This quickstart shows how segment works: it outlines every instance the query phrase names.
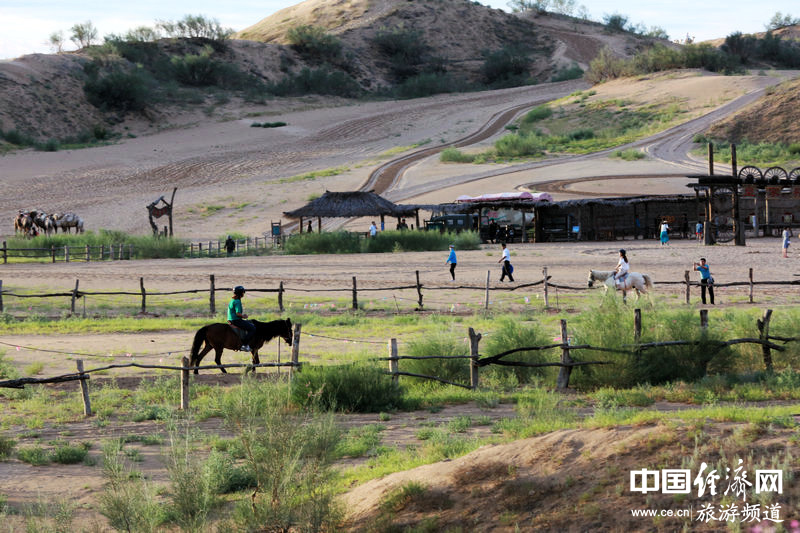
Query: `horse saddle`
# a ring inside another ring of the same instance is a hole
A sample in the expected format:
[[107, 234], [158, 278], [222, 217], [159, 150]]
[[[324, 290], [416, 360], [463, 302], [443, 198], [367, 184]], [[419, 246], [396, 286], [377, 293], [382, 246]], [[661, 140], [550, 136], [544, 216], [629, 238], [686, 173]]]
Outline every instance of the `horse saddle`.
[[228, 322], [229, 325], [232, 329], [237, 335], [241, 341], [243, 341], [247, 335], [247, 331], [244, 329], [237, 326], [236, 326], [230, 322]]

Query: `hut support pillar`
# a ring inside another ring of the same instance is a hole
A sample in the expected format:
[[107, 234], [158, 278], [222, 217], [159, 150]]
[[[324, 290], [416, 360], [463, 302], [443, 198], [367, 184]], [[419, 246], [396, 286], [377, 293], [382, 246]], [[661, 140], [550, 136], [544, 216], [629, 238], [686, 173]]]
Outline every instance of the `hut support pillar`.
[[713, 202], [713, 190], [710, 186], [706, 192], [706, 220], [704, 226], [704, 245], [713, 245], [714, 243], [712, 230], [713, 208], [712, 210]]
[[318, 217], [318, 233], [320, 233], [322, 232], [322, 228], [321, 217]]
[[521, 242], [523, 243], [527, 242], [525, 225], [526, 221], [526, 216], [525, 218], [526, 213], [523, 209], [521, 212], [522, 220], [521, 231], [522, 233], [521, 238]]
[[303, 232], [303, 217], [300, 217], [299, 222], [299, 233], [302, 234]]
[[416, 228], [417, 230], [421, 229], [420, 226], [419, 209], [415, 209], [415, 214]]

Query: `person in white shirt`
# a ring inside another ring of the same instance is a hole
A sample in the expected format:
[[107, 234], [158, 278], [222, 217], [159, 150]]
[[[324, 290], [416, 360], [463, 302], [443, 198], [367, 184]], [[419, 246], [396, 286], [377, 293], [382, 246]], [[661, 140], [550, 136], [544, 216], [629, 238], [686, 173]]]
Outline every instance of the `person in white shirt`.
[[510, 251], [507, 247], [505, 243], [501, 243], [502, 249], [502, 256], [498, 263], [503, 263], [502, 274], [500, 280], [502, 283], [507, 275], [510, 282], [514, 282], [514, 279], [512, 275], [512, 269], [510, 261]]
[[625, 278], [629, 271], [629, 263], [624, 249], [619, 249], [619, 259], [618, 264], [615, 270], [614, 278], [617, 289], [623, 288], [625, 282]]
[[371, 237], [375, 237], [377, 233], [377, 227], [374, 221], [372, 221], [370, 226], [369, 229], [369, 236]]
[[669, 244], [669, 237], [668, 233], [669, 229], [669, 225], [665, 219], [660, 226], [660, 238], [662, 247]]

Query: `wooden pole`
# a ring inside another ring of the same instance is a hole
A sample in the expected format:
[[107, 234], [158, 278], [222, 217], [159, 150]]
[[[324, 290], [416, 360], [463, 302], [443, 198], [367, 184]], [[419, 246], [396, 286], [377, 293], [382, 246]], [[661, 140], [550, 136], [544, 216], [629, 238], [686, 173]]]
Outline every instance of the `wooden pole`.
[[471, 326], [468, 330], [470, 345], [470, 385], [472, 390], [476, 390], [479, 385], [479, 369], [478, 365], [479, 353], [479, 343], [483, 335], [476, 333]]
[[169, 237], [173, 237], [173, 212], [174, 200], [175, 194], [177, 190], [177, 187], [174, 187], [171, 197], [168, 214], [169, 222]]
[[703, 330], [707, 330], [708, 326], [708, 310], [706, 309], [701, 309], [700, 312], [700, 325]]
[[547, 271], [547, 267], [543, 267], [543, 276], [544, 298], [545, 308], [549, 310], [549, 299], [548, 286], [547, 277], [548, 279]]
[[[574, 361], [571, 359], [567, 331], [567, 323], [565, 319], [560, 319], [561, 331], [562, 350], [561, 361], [564, 364], [570, 364]], [[569, 385], [569, 381], [571, 374], [572, 366], [561, 366], [557, 380], [557, 389], [562, 390], [566, 390]]]
[[292, 346], [291, 361], [293, 364], [290, 368], [290, 381], [294, 376], [295, 372], [300, 372], [302, 367], [298, 366], [299, 360], [299, 346], [300, 342], [301, 328], [302, 324], [298, 323], [294, 325], [293, 339]]
[[283, 298], [284, 288], [283, 281], [281, 281], [279, 285], [278, 296], [278, 303], [280, 312], [284, 312], [284, 307]]
[[141, 300], [141, 313], [144, 314], [146, 313], [146, 291], [144, 286], [143, 277], [140, 277]]
[[100, 249], [100, 259], [102, 262], [105, 258], [105, 245], [103, 244], [101, 244]]
[[684, 274], [685, 284], [685, 303], [688, 304], [690, 303], [690, 271], [686, 270]]
[[358, 310], [357, 289], [357, 285], [356, 276], [353, 276], [352, 279], [353, 286], [352, 293], [352, 306], [353, 310]]
[[69, 261], [69, 248], [66, 244], [64, 247], [65, 261], [67, 264]]
[[422, 286], [420, 282], [419, 270], [415, 270], [416, 278], [416, 288], [418, 295], [418, 311], [423, 311], [423, 301]]
[[489, 306], [489, 292], [490, 274], [490, 270], [487, 270], [486, 286], [485, 291], [485, 310], [488, 310]]
[[6, 264], [7, 264], [7, 242], [5, 241], [3, 241], [2, 249], [3, 255], [3, 263]]
[[54, 263], [56, 262], [55, 253], [55, 249], [54, 245], [51, 245], [51, 250], [50, 248], [51, 254], [51, 262]]
[[92, 416], [92, 412], [91, 407], [88, 386], [88, 382], [89, 376], [84, 373], [84, 367], [83, 360], [76, 360], [77, 370], [82, 379], [80, 379], [80, 387], [82, 395], [84, 408], [84, 415], [88, 417]]
[[637, 361], [641, 355], [641, 351], [638, 345], [641, 343], [642, 321], [641, 308], [634, 309], [634, 342], [637, 346], [635, 352]]
[[[757, 327], [759, 331], [759, 339], [765, 342], [768, 340], [769, 334], [769, 328], [772, 312], [771, 308], [763, 311], [762, 319], [757, 320]], [[770, 347], [766, 344], [762, 344], [762, 355], [766, 370], [769, 372], [773, 372], [773, 365]]]
[[75, 314], [75, 302], [77, 297], [79, 284], [79, 280], [77, 278], [76, 281], [75, 287], [72, 293], [71, 302], [71, 314]]
[[134, 250], [133, 248], [133, 244], [129, 244], [128, 249], [128, 259], [132, 261], [134, 253], [133, 255]]
[[86, 258], [86, 262], [90, 262], [90, 246], [87, 244], [85, 247]]
[[397, 341], [395, 337], [390, 340], [390, 351], [389, 370], [392, 377], [392, 381], [395, 386], [399, 385], [399, 377], [397, 373], [399, 370]]
[[713, 143], [707, 143], [708, 163], [708, 168], [709, 176], [714, 176], [714, 158]]
[[2, 292], [3, 294], [2, 284], [2, 280], [0, 280], [0, 313], [2, 313], [4, 309], [3, 306], [3, 299]]
[[753, 303], [754, 301], [754, 285], [753, 268], [749, 268], [749, 303]]
[[211, 273], [210, 278], [210, 293], [209, 297], [210, 315], [213, 316], [216, 314], [215, 297], [215, 275]]
[[189, 357], [183, 356], [181, 361], [183, 369], [181, 371], [181, 385], [180, 389], [181, 397], [181, 410], [187, 411], [189, 408], [189, 403], [190, 387], [189, 382], [190, 372], [188, 369], [190, 364]]

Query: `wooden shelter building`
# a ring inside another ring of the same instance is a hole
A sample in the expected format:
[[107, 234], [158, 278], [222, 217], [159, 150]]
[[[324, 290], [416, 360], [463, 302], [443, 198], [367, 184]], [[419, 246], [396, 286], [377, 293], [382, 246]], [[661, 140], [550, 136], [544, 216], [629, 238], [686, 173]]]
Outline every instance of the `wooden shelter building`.
[[386, 216], [399, 218], [415, 211], [416, 207], [399, 206], [373, 192], [356, 191], [342, 192], [334, 192], [326, 191], [322, 196], [310, 202], [306, 205], [292, 211], [284, 212], [285, 216], [295, 219], [299, 219], [300, 225], [300, 234], [304, 231], [304, 219], [317, 219], [318, 232], [322, 229], [322, 218], [353, 218], [375, 216], [379, 216], [383, 227]]

